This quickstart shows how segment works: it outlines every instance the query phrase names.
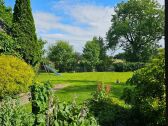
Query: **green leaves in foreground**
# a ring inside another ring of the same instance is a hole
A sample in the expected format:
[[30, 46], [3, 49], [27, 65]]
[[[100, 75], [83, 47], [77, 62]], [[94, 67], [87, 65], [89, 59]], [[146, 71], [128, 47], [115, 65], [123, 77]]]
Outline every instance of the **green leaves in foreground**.
[[165, 124], [165, 109], [166, 105], [165, 98], [165, 82], [164, 78], [165, 74], [165, 66], [164, 51], [162, 51], [152, 62], [152, 63], [145, 67], [135, 72], [132, 77], [127, 83], [128, 83], [135, 86], [135, 88], [133, 89], [125, 89], [124, 92], [123, 99], [128, 103], [132, 105], [132, 108], [130, 118], [132, 118], [132, 124], [137, 126], [141, 125], [146, 126], [161, 126]]
[[88, 109], [85, 105], [81, 106], [79, 106], [75, 103], [61, 103], [59, 102], [55, 104], [55, 107], [53, 112], [53, 116], [51, 118], [50, 122], [56, 126], [98, 126], [96, 119], [90, 114]]
[[31, 87], [32, 101], [32, 111], [35, 116], [35, 119], [34, 126], [47, 126], [45, 125], [54, 126], [96, 126], [98, 125], [96, 119], [89, 113], [88, 108], [84, 105], [80, 106], [75, 103], [62, 103], [56, 100], [55, 102], [54, 98], [55, 99], [52, 94], [52, 91], [51, 86], [49, 82], [46, 82], [46, 83], [42, 85], [38, 85], [36, 84]]
[[9, 97], [8, 97], [0, 103], [0, 125], [3, 126], [32, 126], [34, 122], [34, 118], [33, 114], [26, 112], [24, 108], [20, 106], [19, 102], [14, 100]]

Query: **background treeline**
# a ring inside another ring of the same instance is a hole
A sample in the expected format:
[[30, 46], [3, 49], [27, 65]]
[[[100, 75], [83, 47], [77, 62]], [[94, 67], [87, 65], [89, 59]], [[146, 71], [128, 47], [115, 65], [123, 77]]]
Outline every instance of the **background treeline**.
[[[18, 0], [16, 2], [13, 13], [11, 8], [4, 5], [4, 0], [0, 0], [0, 54], [4, 54], [13, 55], [18, 57], [22, 59], [27, 63], [31, 65], [37, 72], [40, 65], [42, 70], [44, 64], [51, 65], [55, 68], [60, 72], [74, 72], [97, 71], [131, 71], [136, 70], [144, 66], [154, 56], [158, 54], [159, 45], [159, 41], [164, 35], [164, 8], [156, 2], [150, 2], [142, 0], [137, 2], [133, 1], [129, 1], [128, 3], [122, 3], [118, 4], [115, 10], [115, 14], [112, 16], [111, 25], [104, 40], [102, 37], [95, 37], [91, 40], [86, 42], [82, 53], [75, 52], [72, 46], [67, 42], [61, 40], [57, 42], [47, 50], [47, 55], [44, 56], [44, 44], [47, 42], [37, 37], [29, 0], [26, 5]], [[120, 48], [125, 52], [112, 56], [107, 55], [107, 51], [111, 50], [114, 51]], [[137, 7], [130, 8], [130, 6], [135, 6]], [[141, 11], [144, 10], [144, 13]]]
[[[43, 58], [43, 62], [41, 64], [40, 70], [44, 72], [44, 65], [49, 65], [53, 67], [59, 71], [60, 72], [83, 72], [100, 71], [98, 72], [105, 71], [112, 71], [121, 72], [132, 71], [136, 70], [145, 66], [154, 55], [152, 53], [150, 56], [147, 61], [139, 60], [141, 61], [134, 61], [134, 62], [127, 59], [126, 52], [124, 52], [111, 56], [107, 55], [107, 50], [108, 52], [109, 48], [107, 45], [107, 42], [100, 37], [93, 37], [92, 41], [87, 41], [83, 49], [82, 53], [75, 52], [72, 45], [71, 46], [68, 42], [60, 40], [60, 41], [55, 42], [52, 46], [49, 47], [46, 57]], [[158, 48], [155, 53], [155, 56], [158, 52]]]

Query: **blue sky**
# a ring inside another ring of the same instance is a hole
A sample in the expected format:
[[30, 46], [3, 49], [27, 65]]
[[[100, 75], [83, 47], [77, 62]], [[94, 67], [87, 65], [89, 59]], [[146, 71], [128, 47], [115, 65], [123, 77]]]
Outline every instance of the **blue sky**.
[[[111, 21], [111, 16], [114, 12], [114, 7], [123, 0], [31, 0], [31, 5], [34, 18], [35, 22], [37, 35], [45, 40], [49, 42], [45, 45], [45, 49], [46, 48], [54, 43], [58, 40], [65, 40], [69, 42], [70, 44], [74, 46], [75, 51], [82, 52], [85, 42], [92, 39], [94, 35], [95, 36], [101, 36], [105, 38], [105, 35], [109, 28], [111, 24], [110, 19]], [[15, 0], [5, 0], [5, 4], [12, 7], [14, 6]], [[163, 5], [164, 1], [165, 0], [157, 0]], [[116, 51], [121, 53], [121, 50]], [[161, 43], [163, 44], [163, 39]]]

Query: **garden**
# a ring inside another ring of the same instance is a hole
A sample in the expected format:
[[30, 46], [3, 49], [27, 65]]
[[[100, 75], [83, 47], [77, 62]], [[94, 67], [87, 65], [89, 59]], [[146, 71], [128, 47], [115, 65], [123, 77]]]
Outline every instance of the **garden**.
[[[37, 37], [35, 24], [32, 12], [30, 0], [15, 0], [14, 9], [5, 5], [5, 0], [0, 0], [0, 126], [166, 126], [166, 120], [165, 114], [166, 108], [165, 73], [165, 49], [161, 48], [158, 41], [164, 36], [164, 9], [157, 1], [149, 0], [129, 0], [125, 2], [117, 3], [114, 16], [112, 15], [111, 25], [106, 35], [106, 39], [99, 36], [93, 36], [92, 40], [86, 42], [81, 53], [75, 51], [73, 46], [64, 40], [57, 40], [54, 44], [49, 46], [47, 50], [44, 47], [48, 42], [42, 38]], [[124, 52], [113, 55], [106, 53], [110, 50], [115, 52], [119, 46], [123, 48]]]

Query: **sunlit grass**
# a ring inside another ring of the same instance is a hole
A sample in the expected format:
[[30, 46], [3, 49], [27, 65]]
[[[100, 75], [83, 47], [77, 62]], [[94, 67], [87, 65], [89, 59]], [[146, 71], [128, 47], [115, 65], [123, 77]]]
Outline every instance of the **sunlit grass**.
[[[110, 84], [111, 86], [111, 96], [115, 99], [120, 99], [122, 92], [125, 87], [130, 87], [124, 83], [128, 80], [126, 79], [130, 78], [132, 76], [132, 72], [85, 72], [83, 73], [64, 73], [60, 75], [62, 76], [57, 76], [52, 73], [40, 73], [38, 77], [37, 76], [37, 80], [41, 82], [48, 81], [48, 80], [53, 84], [63, 84], [68, 85], [68, 86], [60, 90], [55, 93], [55, 96], [59, 98], [60, 101], [64, 101], [67, 102], [76, 99], [77, 103], [81, 103], [85, 100], [91, 97], [91, 93], [95, 91], [96, 90], [96, 86], [99, 81], [103, 82], [105, 84]], [[117, 79], [118, 80], [121, 82], [119, 84], [115, 83]]]

